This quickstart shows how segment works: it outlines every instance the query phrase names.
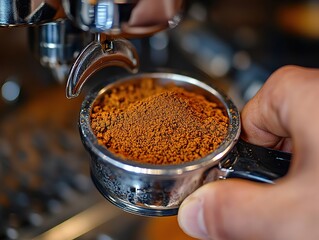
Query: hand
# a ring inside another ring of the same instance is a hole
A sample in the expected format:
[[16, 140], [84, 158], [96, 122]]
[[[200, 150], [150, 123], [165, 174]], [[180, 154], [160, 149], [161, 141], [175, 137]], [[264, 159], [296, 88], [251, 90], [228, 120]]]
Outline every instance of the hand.
[[127, 38], [139, 36], [140, 37], [149, 36], [154, 34], [165, 29], [169, 26], [168, 22], [178, 13], [180, 12], [183, 4], [183, 0], [139, 0], [133, 10], [130, 17], [128, 23], [122, 24], [122, 31]]
[[287, 151], [292, 149], [293, 157], [290, 169], [287, 175], [281, 179], [274, 185], [258, 183], [237, 179], [230, 179], [207, 184], [196, 191], [185, 200], [180, 209], [178, 217], [180, 226], [188, 234], [199, 239], [229, 239], [233, 240], [240, 239], [268, 239], [275, 240], [290, 239], [319, 239], [319, 193], [317, 183], [319, 183], [319, 145], [318, 141], [319, 131], [319, 70], [290, 66], [286, 66], [273, 73], [258, 93], [247, 103], [242, 112], [242, 137], [249, 142], [267, 147], [272, 147]]
[[130, 26], [139, 26], [160, 25], [167, 24], [168, 20], [172, 19], [174, 15], [178, 13], [181, 8], [183, 0], [139, 0], [136, 6], [133, 11], [129, 21]]
[[182, 6], [183, 0], [139, 0], [133, 10], [129, 19], [128, 23], [122, 24], [122, 30], [126, 35], [127, 38], [139, 36], [140, 37], [149, 36], [154, 34], [165, 29], [169, 26], [168, 22], [181, 10]]

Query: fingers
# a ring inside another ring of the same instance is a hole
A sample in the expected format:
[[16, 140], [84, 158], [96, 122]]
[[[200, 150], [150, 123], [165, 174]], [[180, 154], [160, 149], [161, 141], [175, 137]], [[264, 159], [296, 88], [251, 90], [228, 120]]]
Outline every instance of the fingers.
[[285, 69], [280, 69], [271, 76], [260, 90], [246, 105], [243, 109], [241, 114], [242, 118], [242, 137], [249, 142], [258, 145], [268, 147], [274, 147], [278, 145], [282, 139], [290, 136], [290, 133], [282, 118], [282, 114], [280, 114], [280, 109], [284, 107], [286, 91], [289, 90], [284, 85], [287, 81], [282, 76]]
[[260, 239], [319, 239], [319, 233], [315, 224], [319, 219], [319, 209], [317, 205], [319, 194], [312, 190], [312, 183], [319, 181], [319, 150], [317, 141], [319, 134], [319, 111], [316, 110], [319, 104], [318, 94], [319, 90], [319, 70], [288, 66], [278, 70], [270, 77], [262, 88], [257, 94], [245, 107], [242, 112], [242, 125], [243, 129], [242, 136], [250, 142], [258, 145], [270, 147], [283, 145], [287, 148], [294, 147], [291, 171], [275, 185], [259, 184], [242, 180], [228, 180], [211, 183], [200, 188], [185, 200], [180, 208], [178, 218], [180, 226], [187, 234], [200, 239]]
[[[229, 239], [233, 240], [240, 239], [289, 239], [287, 238], [278, 238], [278, 227], [278, 223], [287, 221], [284, 212], [289, 204], [285, 202], [287, 198], [281, 198], [283, 194], [289, 195], [289, 193], [282, 193], [275, 187], [264, 184], [259, 184], [241, 180], [228, 180], [221, 182], [208, 184], [201, 188], [184, 201], [179, 211], [178, 219], [181, 227], [187, 235], [200, 239], [212, 239], [216, 240], [223, 239]], [[284, 233], [289, 230], [282, 224], [280, 231], [283, 234], [279, 237], [285, 237]]]
[[163, 25], [163, 24], [167, 25], [168, 20], [170, 20], [181, 8], [183, 0], [163, 0], [159, 1], [149, 0], [139, 0], [138, 4], [134, 9], [130, 18], [129, 24], [133, 26], [140, 26], [159, 25]]
[[275, 147], [280, 145], [284, 145], [286, 149], [291, 147], [291, 140], [286, 137], [292, 137], [294, 141], [294, 146], [298, 145], [300, 138], [304, 142], [315, 137], [313, 136], [319, 133], [310, 128], [305, 129], [305, 125], [310, 126], [314, 126], [319, 117], [318, 111], [314, 111], [319, 102], [316, 96], [319, 89], [319, 71], [314, 69], [309, 69], [293, 66], [286, 66], [273, 73], [256, 96], [249, 101], [242, 111], [242, 137], [246, 140], [254, 144], [269, 147]]

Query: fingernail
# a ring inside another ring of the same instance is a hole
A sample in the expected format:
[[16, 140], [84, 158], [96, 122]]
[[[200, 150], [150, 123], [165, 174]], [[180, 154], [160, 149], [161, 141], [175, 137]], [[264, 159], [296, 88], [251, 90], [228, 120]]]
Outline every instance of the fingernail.
[[178, 219], [180, 227], [182, 228], [184, 232], [193, 237], [201, 239], [208, 239], [208, 237], [205, 222], [204, 224], [203, 204], [203, 200], [199, 198], [195, 197], [190, 197], [183, 202], [180, 208], [178, 216]]

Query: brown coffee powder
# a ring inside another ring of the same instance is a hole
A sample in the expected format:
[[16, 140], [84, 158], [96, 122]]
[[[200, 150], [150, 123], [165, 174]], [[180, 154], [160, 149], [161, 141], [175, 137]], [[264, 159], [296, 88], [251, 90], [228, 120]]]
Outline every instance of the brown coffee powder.
[[94, 104], [91, 115], [91, 124], [93, 131], [97, 137], [100, 144], [106, 146], [108, 150], [126, 159], [132, 160], [144, 163], [157, 164], [178, 164], [195, 160], [203, 157], [216, 149], [222, 142], [227, 134], [228, 124], [228, 118], [216, 103], [207, 101], [203, 96], [189, 92], [179, 87], [171, 85], [165, 87], [155, 84], [152, 79], [143, 79], [140, 84], [136, 85], [132, 84], [125, 85], [109, 90]]

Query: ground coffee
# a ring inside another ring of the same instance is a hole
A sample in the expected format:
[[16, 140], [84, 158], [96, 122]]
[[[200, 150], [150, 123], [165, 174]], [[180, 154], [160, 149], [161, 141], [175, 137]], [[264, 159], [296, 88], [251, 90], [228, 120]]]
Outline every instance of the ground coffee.
[[94, 104], [91, 114], [91, 126], [98, 139], [99, 143], [107, 147], [109, 151], [120, 156], [125, 159], [137, 161], [142, 163], [159, 164], [178, 164], [195, 160], [203, 157], [216, 149], [222, 142], [227, 134], [228, 124], [229, 120], [220, 107], [216, 103], [207, 101], [203, 96], [189, 92], [182, 88], [173, 85], [161, 86], [157, 84], [151, 79], [143, 79], [139, 84], [133, 83], [111, 89], [104, 93]]

